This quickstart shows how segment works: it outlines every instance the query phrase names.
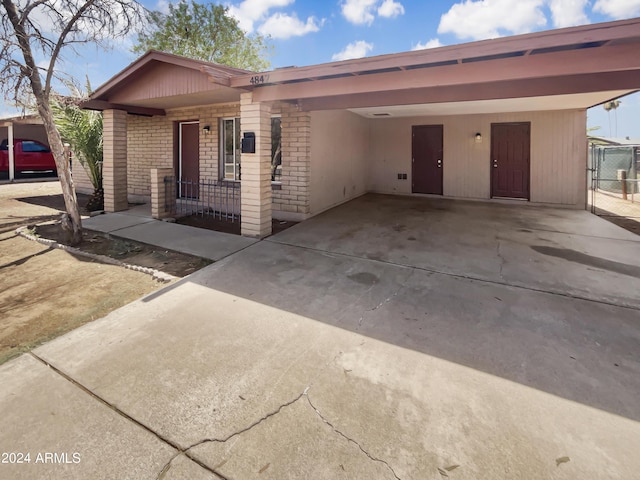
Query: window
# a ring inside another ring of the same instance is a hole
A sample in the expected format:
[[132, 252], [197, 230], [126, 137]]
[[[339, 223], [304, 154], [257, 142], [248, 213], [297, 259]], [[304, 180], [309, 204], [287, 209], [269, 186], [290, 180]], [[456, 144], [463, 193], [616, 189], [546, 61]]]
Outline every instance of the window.
[[223, 162], [221, 179], [235, 181], [240, 180], [241, 155], [240, 128], [240, 118], [223, 118], [221, 124], [221, 140], [222, 160]]
[[281, 166], [282, 162], [281, 141], [281, 117], [271, 117], [271, 181], [280, 181], [282, 168]]
[[50, 153], [50, 149], [44, 145], [38, 142], [26, 140], [22, 141], [22, 152], [39, 153]]
[[[221, 121], [220, 130], [222, 167], [221, 168], [221, 178], [225, 180], [234, 181], [239, 181], [241, 176], [241, 147], [240, 118], [223, 118]], [[279, 181], [281, 176], [281, 165], [282, 161], [281, 146], [281, 119], [278, 115], [271, 118], [271, 181]]]

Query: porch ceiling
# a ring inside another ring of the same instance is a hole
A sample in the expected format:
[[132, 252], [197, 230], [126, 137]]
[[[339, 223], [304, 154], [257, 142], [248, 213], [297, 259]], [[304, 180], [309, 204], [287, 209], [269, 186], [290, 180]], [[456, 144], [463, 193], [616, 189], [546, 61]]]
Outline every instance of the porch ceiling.
[[625, 90], [614, 90], [610, 91], [591, 93], [504, 99], [421, 104], [380, 106], [376, 107], [350, 108], [350, 111], [367, 118], [379, 118], [425, 116], [486, 114], [506, 112], [527, 112], [536, 111], [581, 109], [587, 106], [593, 106], [624, 95], [629, 92]]

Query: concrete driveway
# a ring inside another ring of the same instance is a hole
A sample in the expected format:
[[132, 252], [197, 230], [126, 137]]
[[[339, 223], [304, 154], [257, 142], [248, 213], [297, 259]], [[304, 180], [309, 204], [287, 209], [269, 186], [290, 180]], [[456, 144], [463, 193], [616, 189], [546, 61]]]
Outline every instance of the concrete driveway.
[[[367, 195], [247, 248], [179, 282], [0, 367], [0, 452], [31, 452], [30, 464], [0, 463], [0, 478], [262, 479], [305, 478], [330, 479], [635, 478], [640, 470], [640, 299], [640, 239], [585, 212], [455, 201]], [[69, 462], [34, 462], [38, 454], [65, 454]]]

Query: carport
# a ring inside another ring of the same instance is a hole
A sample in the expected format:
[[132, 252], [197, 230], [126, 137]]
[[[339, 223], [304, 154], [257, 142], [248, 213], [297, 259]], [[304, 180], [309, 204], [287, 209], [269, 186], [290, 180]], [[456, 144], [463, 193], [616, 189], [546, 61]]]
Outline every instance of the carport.
[[640, 60], [636, 53], [640, 45], [640, 19], [555, 30], [411, 52], [236, 76], [231, 79], [231, 86], [249, 90], [252, 104], [268, 105], [274, 102], [288, 102], [309, 115], [309, 217], [366, 192], [419, 195], [424, 194], [456, 198], [504, 200], [582, 209], [586, 206], [586, 109], [632, 92], [640, 87]]
[[13, 152], [15, 138], [22, 138], [35, 140], [48, 145], [48, 139], [41, 120], [38, 115], [24, 115], [22, 116], [17, 116], [0, 119], [0, 140], [7, 139], [8, 143], [9, 169], [9, 180], [12, 181], [15, 179], [15, 166]]

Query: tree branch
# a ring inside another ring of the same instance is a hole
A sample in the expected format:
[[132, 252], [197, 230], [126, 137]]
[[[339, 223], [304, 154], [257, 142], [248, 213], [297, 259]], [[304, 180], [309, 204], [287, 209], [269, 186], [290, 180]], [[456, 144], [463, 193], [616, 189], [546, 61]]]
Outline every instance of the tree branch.
[[87, 0], [78, 10], [69, 21], [61, 33], [59, 38], [52, 52], [48, 70], [45, 82], [45, 91], [48, 99], [51, 86], [51, 81], [53, 74], [56, 61], [62, 48], [65, 44], [65, 40], [67, 36], [73, 29], [76, 23], [83, 15], [95, 2], [95, 0]]

